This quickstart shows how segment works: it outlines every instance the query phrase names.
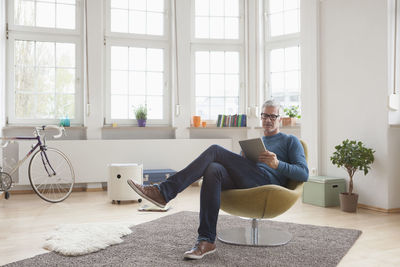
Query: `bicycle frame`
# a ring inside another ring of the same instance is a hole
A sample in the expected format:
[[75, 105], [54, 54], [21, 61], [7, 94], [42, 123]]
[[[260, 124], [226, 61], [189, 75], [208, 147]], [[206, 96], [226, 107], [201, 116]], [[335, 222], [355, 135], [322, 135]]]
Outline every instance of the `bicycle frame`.
[[45, 152], [44, 151], [44, 147], [45, 147], [42, 142], [41, 139], [40, 135], [39, 135], [35, 137], [1, 137], [0, 139], [3, 140], [9, 141], [22, 140], [37, 140], [37, 142], [25, 156], [23, 159], [19, 160], [15, 167], [9, 172], [10, 177], [29, 157], [38, 147], [44, 152], [45, 158], [44, 160], [43, 155], [41, 155], [42, 157], [42, 161], [48, 175], [51, 176], [46, 166], [46, 162], [50, 167], [53, 172], [53, 175], [55, 175], [55, 172], [49, 161]]
[[[34, 132], [32, 136], [22, 136], [0, 137], [1, 143], [0, 148], [5, 148], [10, 142], [21, 140], [37, 141], [28, 150], [27, 154], [13, 166], [7, 166], [6, 172], [3, 172], [0, 165], [0, 187], [1, 193], [5, 192], [5, 197], [7, 200], [10, 196], [9, 188], [13, 187], [14, 182], [12, 177], [21, 165], [30, 157], [30, 162], [28, 168], [28, 175], [30, 183], [34, 191], [39, 197], [48, 202], [55, 203], [63, 201], [71, 194], [75, 180], [74, 172], [71, 163], [65, 154], [59, 150], [54, 148], [48, 148], [46, 144], [46, 130], [51, 129], [57, 130], [59, 134], [53, 134], [53, 138], [60, 138], [65, 132], [64, 128], [54, 125], [45, 125], [34, 127]], [[56, 173], [55, 168], [59, 167], [60, 173]], [[49, 162], [52, 161], [53, 165]], [[5, 142], [3, 145], [3, 139]]]

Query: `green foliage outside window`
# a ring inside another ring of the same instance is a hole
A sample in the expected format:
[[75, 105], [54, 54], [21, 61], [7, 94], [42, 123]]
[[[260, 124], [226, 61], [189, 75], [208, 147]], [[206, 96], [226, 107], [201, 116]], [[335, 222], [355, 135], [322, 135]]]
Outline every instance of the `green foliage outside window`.
[[287, 108], [284, 108], [284, 112], [288, 117], [293, 118], [301, 118], [300, 112], [299, 110], [299, 106], [291, 106]]

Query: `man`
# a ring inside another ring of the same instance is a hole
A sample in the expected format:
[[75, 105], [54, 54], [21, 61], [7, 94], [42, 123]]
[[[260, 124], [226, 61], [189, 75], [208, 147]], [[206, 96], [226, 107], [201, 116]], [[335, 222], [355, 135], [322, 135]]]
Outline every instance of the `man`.
[[199, 259], [208, 254], [215, 252], [216, 227], [220, 205], [220, 194], [221, 190], [250, 188], [268, 184], [286, 185], [287, 179], [302, 181], [308, 181], [308, 170], [303, 148], [299, 140], [294, 136], [284, 134], [279, 132], [280, 119], [279, 112], [280, 106], [271, 99], [263, 104], [261, 116], [264, 133], [263, 141], [267, 151], [260, 154], [257, 163], [229, 151], [217, 145], [212, 145], [184, 169], [180, 171], [161, 184], [153, 186], [142, 186], [128, 179], [128, 184], [141, 196], [158, 206], [163, 207], [179, 193], [203, 176], [200, 197], [200, 224], [198, 230], [198, 238], [194, 248], [184, 253], [184, 258], [193, 259]]

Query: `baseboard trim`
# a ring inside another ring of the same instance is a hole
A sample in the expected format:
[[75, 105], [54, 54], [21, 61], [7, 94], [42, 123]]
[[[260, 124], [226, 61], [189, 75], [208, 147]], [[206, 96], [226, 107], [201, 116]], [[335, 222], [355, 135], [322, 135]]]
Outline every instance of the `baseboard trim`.
[[[28, 190], [9, 190], [10, 194], [35, 194], [34, 190], [32, 189]], [[86, 191], [86, 188], [82, 187], [78, 187], [80, 188], [74, 188], [73, 187], [72, 192], [82, 192]]]
[[9, 194], [33, 194], [35, 193], [33, 189], [29, 190], [12, 190], [8, 191], [11, 193]]
[[107, 191], [102, 188], [84, 188], [83, 192], [84, 191], [89, 192], [94, 192]]
[[360, 208], [376, 211], [386, 213], [400, 213], [400, 208], [388, 209], [381, 208], [368, 205], [364, 204], [358, 204], [357, 207]]

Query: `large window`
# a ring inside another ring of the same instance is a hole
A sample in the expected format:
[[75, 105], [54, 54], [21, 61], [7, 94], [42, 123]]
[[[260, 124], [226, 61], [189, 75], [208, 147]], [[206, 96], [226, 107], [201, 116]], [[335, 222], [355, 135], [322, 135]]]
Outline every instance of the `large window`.
[[242, 83], [244, 79], [244, 63], [243, 59], [244, 41], [243, 35], [244, 29], [244, 18], [243, 14], [244, 6], [244, 2], [240, 0], [194, 0], [192, 10], [193, 14], [192, 25], [192, 40], [193, 62], [194, 106], [193, 113], [202, 117], [203, 120], [216, 121], [218, 114], [236, 114], [244, 111]]
[[268, 13], [269, 25], [268, 29], [271, 37], [296, 33], [300, 32], [300, 16], [299, 18], [300, 10], [300, 0], [268, 0]]
[[299, 46], [290, 46], [287, 47], [271, 49], [269, 52], [269, 85], [271, 96], [276, 100], [284, 104], [284, 106], [299, 105], [300, 95], [300, 83], [301, 85], [300, 76], [300, 50]]
[[106, 68], [107, 78], [106, 119], [107, 123], [131, 124], [135, 117], [133, 111], [141, 106], [146, 106], [148, 111], [148, 124], [170, 124], [169, 105], [170, 101], [169, 76], [169, 36], [168, 26], [169, 20], [167, 15], [169, 11], [168, 1], [160, 0], [113, 0], [107, 2], [107, 22], [106, 47], [107, 57]]
[[135, 119], [133, 110], [141, 105], [147, 105], [149, 111], [148, 116], [149, 119], [163, 119], [163, 114], [164, 76], [164, 49], [137, 47], [111, 46], [111, 118], [120, 119]]
[[237, 114], [239, 111], [239, 87], [240, 83], [239, 60], [239, 52], [225, 51], [199, 51], [195, 53], [195, 60], [196, 64], [195, 69], [196, 101], [196, 113], [207, 119], [215, 119], [218, 114]]
[[10, 2], [11, 6], [14, 1], [13, 9], [14, 7], [14, 24], [16, 25], [38, 27], [64, 29], [75, 29], [76, 23], [75, 19], [76, 17], [76, 0], [15, 0]]
[[14, 40], [14, 45], [14, 66], [15, 112], [16, 118], [28, 118], [32, 119], [39, 118], [60, 118], [67, 115], [71, 118], [75, 118], [75, 76], [76, 72], [75, 55], [76, 45], [71, 43], [49, 42], [18, 40]]
[[195, 38], [227, 39], [239, 39], [240, 23], [241, 17], [239, 0], [195, 0]]
[[161, 36], [164, 35], [164, 21], [165, 17], [164, 0], [111, 0], [111, 31], [116, 32], [140, 34], [157, 35]]
[[77, 2], [73, 0], [17, 0], [8, 2], [8, 44], [7, 48], [8, 60], [8, 79], [7, 86], [9, 124], [56, 123], [63, 117], [68, 116], [72, 123], [82, 123], [82, 102], [81, 63], [81, 37], [80, 28], [76, 26], [80, 24], [80, 13]]
[[299, 107], [300, 103], [301, 82], [300, 55], [300, 0], [265, 0], [266, 16], [265, 32], [266, 62], [266, 74], [267, 86], [265, 94], [266, 98], [273, 98], [278, 101], [286, 107], [294, 105]]

